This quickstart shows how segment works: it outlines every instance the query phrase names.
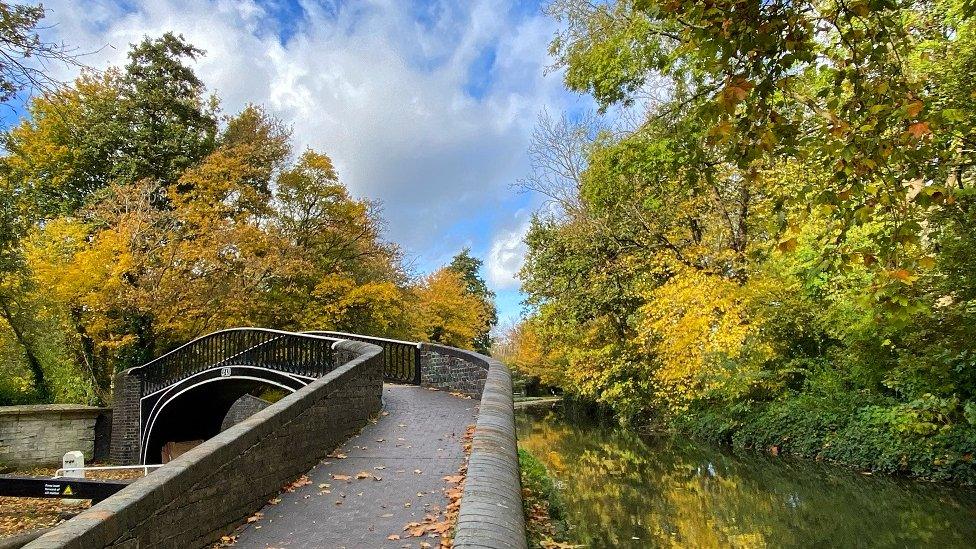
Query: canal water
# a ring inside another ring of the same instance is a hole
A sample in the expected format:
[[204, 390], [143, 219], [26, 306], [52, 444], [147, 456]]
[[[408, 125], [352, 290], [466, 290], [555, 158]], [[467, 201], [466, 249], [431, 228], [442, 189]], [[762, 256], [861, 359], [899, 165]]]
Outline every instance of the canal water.
[[862, 474], [842, 467], [751, 452], [734, 452], [675, 436], [641, 436], [613, 424], [575, 416], [568, 420], [558, 406], [551, 408], [522, 410], [517, 415], [519, 444], [545, 463], [559, 488], [572, 542], [588, 547], [743, 547], [893, 547], [976, 548], [976, 490]]

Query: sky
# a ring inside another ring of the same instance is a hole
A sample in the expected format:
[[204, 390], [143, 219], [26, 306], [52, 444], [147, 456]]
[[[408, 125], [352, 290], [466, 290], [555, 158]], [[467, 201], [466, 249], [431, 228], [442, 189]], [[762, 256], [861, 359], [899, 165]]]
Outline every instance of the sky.
[[[485, 261], [484, 276], [496, 295], [502, 323], [519, 317], [521, 297], [515, 275], [526, 253], [521, 239], [541, 198], [514, 190], [513, 183], [528, 174], [527, 146], [540, 113], [578, 112], [590, 108], [587, 99], [563, 89], [561, 72], [549, 70], [548, 44], [558, 24], [542, 13], [542, 3], [507, 0], [412, 1], [408, 0], [196, 0], [121, 0], [116, 2], [79, 0], [46, 0], [45, 39], [60, 41], [85, 53], [82, 62], [95, 68], [124, 64], [129, 44], [173, 30], [207, 53], [193, 65], [207, 87], [221, 98], [223, 111], [233, 114], [249, 103], [261, 104], [291, 126], [298, 151], [309, 146], [332, 157], [341, 179], [355, 196], [381, 201], [386, 222], [386, 238], [401, 245], [418, 275], [437, 269], [465, 246]], [[71, 79], [74, 69], [62, 68], [60, 78]]]

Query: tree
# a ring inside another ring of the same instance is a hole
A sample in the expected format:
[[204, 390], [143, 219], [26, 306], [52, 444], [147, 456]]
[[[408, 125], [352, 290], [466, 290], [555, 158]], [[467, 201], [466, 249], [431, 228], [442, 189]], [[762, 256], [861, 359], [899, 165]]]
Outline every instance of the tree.
[[488, 310], [483, 301], [469, 291], [467, 279], [449, 266], [438, 270], [423, 279], [414, 289], [417, 324], [415, 337], [431, 342], [468, 349], [473, 349], [481, 336], [487, 332], [489, 324]]
[[39, 22], [45, 17], [45, 11], [42, 5], [22, 4], [12, 4], [8, 2], [0, 2], [0, 102], [8, 101], [25, 89], [49, 92], [61, 85], [48, 72], [48, 64], [54, 62], [76, 66], [80, 64], [76, 55], [63, 44], [43, 41], [37, 33]]
[[276, 188], [274, 224], [291, 247], [291, 261], [276, 284], [281, 296], [293, 305], [288, 308], [290, 317], [281, 320], [286, 326], [363, 331], [378, 335], [401, 336], [408, 330], [402, 313], [405, 279], [400, 263], [400, 253], [397, 247], [381, 239], [382, 220], [378, 206], [370, 201], [353, 199], [340, 181], [328, 156], [307, 149], [295, 165], [281, 172]]
[[116, 167], [118, 176], [129, 182], [148, 177], [164, 183], [175, 183], [184, 169], [196, 163], [213, 149], [216, 136], [216, 101], [205, 96], [205, 86], [190, 67], [184, 63], [184, 59], [194, 60], [205, 52], [186, 42], [182, 36], [167, 33], [157, 39], [145, 39], [130, 50], [128, 63], [120, 81], [122, 114], [131, 134], [122, 145], [122, 160]]
[[204, 95], [203, 84], [182, 60], [185, 56], [191, 59], [202, 53], [170, 33], [157, 40], [146, 39], [130, 51], [130, 62], [124, 71], [110, 69], [101, 74], [86, 72], [71, 86], [56, 90], [34, 99], [27, 108], [31, 116], [6, 132], [3, 142], [9, 152], [4, 158], [10, 178], [16, 181], [19, 198], [35, 218], [44, 219], [57, 214], [74, 212], [112, 183], [131, 184], [143, 178], [151, 178], [162, 184], [173, 184], [186, 168], [200, 161], [214, 149], [216, 130], [216, 108]]
[[[568, 24], [551, 45], [559, 65], [566, 67], [566, 83], [571, 89], [591, 92], [603, 107], [632, 101], [635, 92], [654, 78], [663, 77], [673, 85], [673, 100], [655, 116], [678, 117], [685, 129], [675, 136], [696, 135], [695, 147], [687, 149], [683, 165], [699, 179], [726, 179], [732, 168], [754, 195], [757, 175], [783, 161], [794, 161], [826, 175], [799, 181], [790, 196], [776, 198], [797, 207], [785, 207], [778, 228], [785, 246], [793, 246], [792, 230], [812, 204], [829, 212], [836, 229], [825, 233], [825, 245], [836, 246], [839, 258], [859, 258], [858, 251], [842, 246], [844, 232], [877, 216], [889, 221], [873, 238], [879, 251], [877, 295], [902, 288], [891, 272], [918, 271], [917, 257], [909, 252], [920, 242], [919, 208], [945, 204], [948, 175], [960, 171], [959, 182], [969, 178], [972, 167], [963, 150], [972, 143], [972, 132], [961, 112], [945, 106], [944, 88], [927, 84], [942, 79], [925, 77], [938, 60], [954, 59], [953, 51], [963, 45], [970, 24], [954, 2], [927, 4], [912, 2], [776, 2], [753, 4], [730, 0], [704, 6], [694, 2], [671, 3], [622, 1], [596, 4], [567, 0], [552, 3], [551, 12]], [[908, 181], [924, 181], [924, 192], [918, 193]]]
[[521, 276], [530, 312], [526, 355], [573, 395], [610, 406], [624, 418], [688, 428], [715, 439], [890, 470], [940, 477], [972, 478], [970, 447], [976, 438], [976, 387], [970, 331], [976, 282], [971, 250], [974, 231], [974, 114], [976, 23], [968, 6], [959, 2], [689, 2], [556, 0], [549, 8], [564, 25], [550, 47], [570, 89], [591, 93], [603, 109], [635, 106], [649, 86], [663, 83], [668, 97], [645, 106], [645, 119], [625, 132], [599, 133], [592, 139], [567, 139], [564, 132], [544, 132], [542, 160], [548, 178], [532, 184], [560, 204], [537, 213], [526, 238], [528, 252]]
[[498, 323], [497, 312], [494, 302], [495, 293], [488, 288], [479, 272], [483, 264], [482, 260], [471, 256], [469, 248], [465, 248], [454, 257], [447, 268], [458, 274], [464, 282], [466, 292], [480, 301], [485, 311], [484, 316], [487, 322], [482, 332], [475, 336], [473, 344], [475, 350], [481, 353], [486, 354], [490, 352], [491, 344], [490, 330]]

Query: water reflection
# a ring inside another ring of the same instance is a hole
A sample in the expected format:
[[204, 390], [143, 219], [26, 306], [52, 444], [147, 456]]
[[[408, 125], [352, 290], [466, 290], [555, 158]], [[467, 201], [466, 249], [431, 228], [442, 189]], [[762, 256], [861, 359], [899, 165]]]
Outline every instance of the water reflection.
[[678, 437], [640, 437], [630, 431], [575, 416], [569, 422], [558, 410], [519, 412], [518, 423], [520, 444], [544, 461], [561, 485], [573, 541], [592, 547], [976, 547], [976, 491], [860, 474], [849, 470], [808, 461], [768, 457], [757, 453], [734, 454]]

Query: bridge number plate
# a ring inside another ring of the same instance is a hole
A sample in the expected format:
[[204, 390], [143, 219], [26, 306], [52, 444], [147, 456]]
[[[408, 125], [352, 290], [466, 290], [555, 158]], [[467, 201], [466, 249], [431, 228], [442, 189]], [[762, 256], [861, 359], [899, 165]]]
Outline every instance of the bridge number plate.
[[221, 377], [229, 377], [231, 374], [231, 368], [229, 367], [222, 367], [220, 373]]

